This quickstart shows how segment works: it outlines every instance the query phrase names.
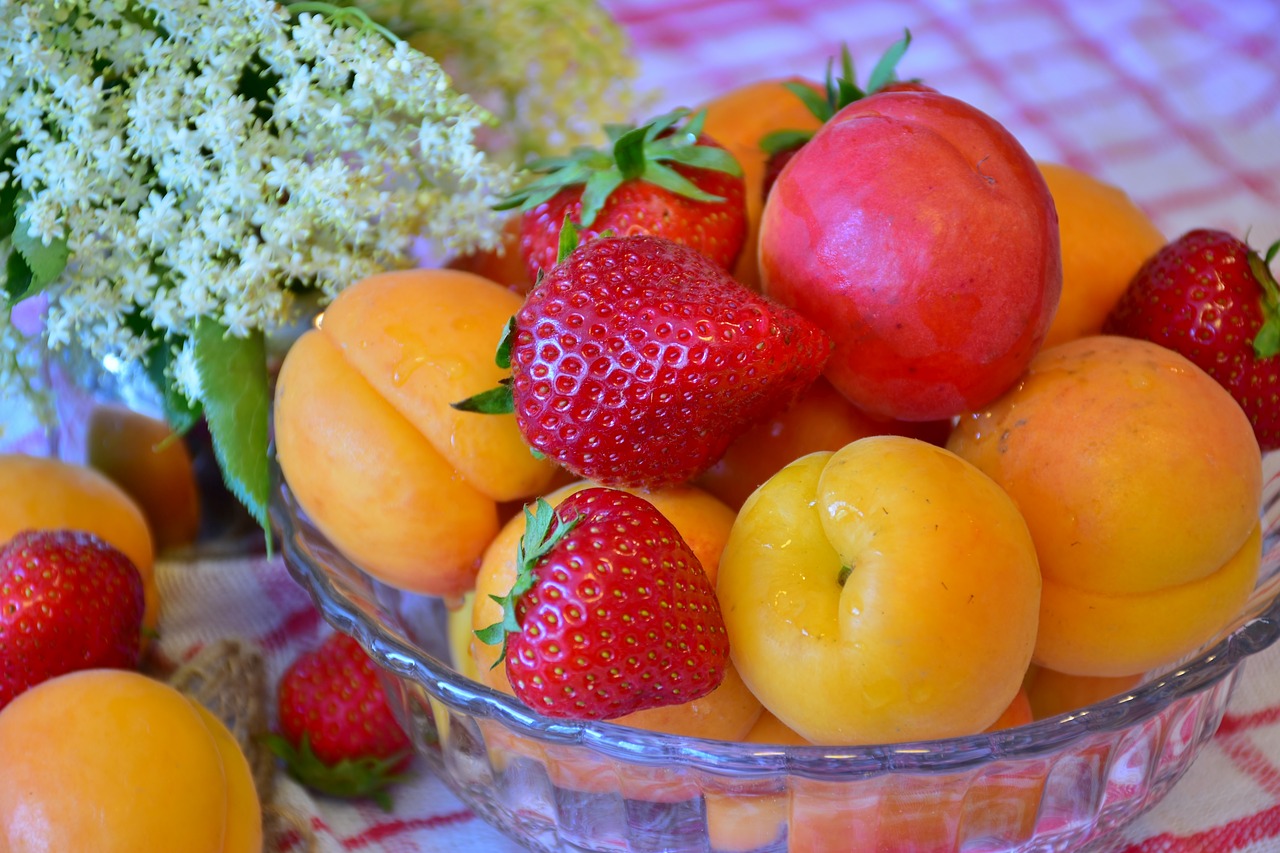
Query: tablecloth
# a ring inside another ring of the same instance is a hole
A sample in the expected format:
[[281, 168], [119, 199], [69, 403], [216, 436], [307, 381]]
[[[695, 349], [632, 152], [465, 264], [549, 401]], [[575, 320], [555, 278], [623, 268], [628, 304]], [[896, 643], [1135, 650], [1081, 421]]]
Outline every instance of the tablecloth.
[[[1280, 40], [1280, 4], [1272, 0], [1154, 2], [1150, 0], [996, 0], [968, 3], [957, 0], [610, 0], [606, 4], [630, 33], [641, 68], [640, 86], [656, 91], [656, 106], [694, 105], [740, 83], [795, 74], [818, 78], [843, 41], [867, 65], [908, 26], [915, 39], [900, 70], [972, 103], [1004, 123], [1034, 156], [1081, 168], [1125, 188], [1170, 238], [1194, 226], [1214, 226], [1252, 235], [1256, 246], [1280, 238]], [[1250, 661], [1219, 732], [1192, 769], [1163, 802], [1127, 830], [1120, 848], [1127, 853], [1262, 853], [1280, 850], [1280, 646]], [[278, 559], [242, 558], [233, 560], [159, 561], [158, 578], [165, 609], [157, 652], [177, 662], [220, 637], [252, 639], [265, 650], [270, 681], [328, 629]], [[279, 800], [307, 818], [321, 851], [505, 853], [519, 849], [469, 811], [421, 766], [413, 779], [397, 789], [391, 814], [366, 803], [349, 804], [313, 798], [293, 784], [282, 781]], [[297, 836], [282, 849], [302, 849]]]

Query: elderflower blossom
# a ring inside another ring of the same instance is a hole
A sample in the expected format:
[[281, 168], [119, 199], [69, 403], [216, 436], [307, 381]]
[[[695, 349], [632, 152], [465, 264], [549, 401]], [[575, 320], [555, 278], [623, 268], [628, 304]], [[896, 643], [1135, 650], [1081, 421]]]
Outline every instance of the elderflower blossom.
[[[412, 264], [415, 240], [426, 239], [446, 252], [496, 246], [498, 221], [490, 205], [510, 188], [512, 172], [476, 147], [476, 133], [493, 118], [469, 97], [458, 93], [436, 60], [369, 27], [347, 26], [345, 17], [297, 13], [268, 0], [0, 0], [0, 189], [16, 190], [18, 216], [12, 242], [0, 240], [1, 262], [21, 235], [46, 247], [66, 244], [66, 267], [49, 283], [44, 335], [52, 348], [76, 342], [95, 357], [138, 362], [162, 341], [174, 351], [169, 377], [193, 401], [201, 395], [190, 352], [191, 331], [202, 318], [214, 319], [238, 337], [287, 323], [297, 288], [315, 288], [326, 298], [372, 272]], [[24, 342], [0, 308], [0, 396], [22, 383]]]
[[638, 70], [624, 33], [615, 20], [594, 0], [355, 0], [357, 4], [424, 53], [437, 58], [451, 70], [460, 88], [502, 118], [503, 137], [492, 144], [519, 162], [528, 156], [560, 153], [576, 145], [599, 143], [603, 125], [634, 120], [637, 109], [643, 109], [631, 87]]

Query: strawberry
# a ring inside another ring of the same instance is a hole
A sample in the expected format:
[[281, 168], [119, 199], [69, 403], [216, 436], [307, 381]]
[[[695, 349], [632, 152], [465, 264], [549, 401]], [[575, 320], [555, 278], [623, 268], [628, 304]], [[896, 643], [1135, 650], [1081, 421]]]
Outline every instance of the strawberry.
[[1272, 245], [1262, 257], [1234, 235], [1219, 230], [1199, 229], [1190, 231], [1161, 249], [1144, 263], [1109, 314], [1103, 326], [1103, 333], [1143, 338], [1179, 352], [1215, 378], [1229, 392], [1248, 416], [1262, 451], [1280, 448], [1280, 309], [1280, 289], [1268, 266], [1280, 250], [1280, 241]]
[[798, 313], [746, 288], [697, 251], [659, 237], [642, 235], [599, 239], [576, 248], [531, 291], [499, 349], [499, 364], [513, 369], [509, 384], [454, 404], [458, 409], [491, 413], [514, 412], [525, 441], [576, 475], [604, 485], [653, 489], [691, 479], [716, 462], [732, 440], [753, 424], [785, 410], [818, 376], [832, 347], [824, 332]]
[[25, 689], [59, 675], [88, 668], [136, 669], [139, 661], [144, 602], [143, 583], [137, 567], [120, 551], [92, 534], [67, 529], [19, 532], [0, 552], [0, 710]]
[[649, 502], [633, 494], [597, 486], [571, 494], [555, 509], [540, 499], [533, 512], [525, 508], [526, 530], [517, 552], [517, 577], [508, 596], [494, 598], [503, 606], [504, 620], [477, 632], [480, 641], [504, 646], [501, 657], [514, 692], [524, 703], [548, 716], [581, 719], [611, 719], [644, 709], [692, 701], [714, 690], [724, 678], [729, 652], [727, 636], [714, 588], [697, 558], [671, 522]]
[[680, 108], [641, 126], [606, 126], [612, 148], [607, 152], [582, 147], [566, 157], [537, 160], [527, 168], [543, 175], [500, 203], [496, 209], [521, 208], [520, 248], [531, 282], [556, 264], [562, 222], [572, 220], [585, 237], [592, 238], [608, 231], [618, 235], [655, 234], [695, 248], [724, 269], [732, 269], [744, 245], [747, 231], [744, 184], [740, 164], [721, 146], [701, 133], [706, 113], [700, 113], [679, 126], [689, 112]]
[[268, 746], [283, 759], [290, 774], [305, 785], [323, 793], [341, 797], [369, 797], [387, 810], [391, 803], [386, 789], [402, 779], [412, 757], [410, 740], [393, 715], [379, 681], [376, 665], [354, 638], [336, 631], [315, 649], [298, 657], [283, 674], [276, 693], [280, 735], [267, 738]]
[[[895, 79], [895, 69], [911, 42], [910, 31], [906, 30], [902, 39], [890, 46], [874, 68], [864, 90], [857, 85], [853, 62], [847, 46], [841, 46], [841, 77], [833, 77], [833, 62], [828, 63], [824, 91], [819, 91], [803, 83], [789, 81], [782, 84], [800, 99], [817, 119], [824, 124], [843, 108], [856, 101], [874, 94], [888, 92], [937, 91], [915, 79], [902, 81]], [[814, 130], [780, 130], [768, 134], [761, 139], [760, 146], [768, 156], [762, 182], [763, 195], [766, 199], [778, 175], [795, 154], [813, 136]]]

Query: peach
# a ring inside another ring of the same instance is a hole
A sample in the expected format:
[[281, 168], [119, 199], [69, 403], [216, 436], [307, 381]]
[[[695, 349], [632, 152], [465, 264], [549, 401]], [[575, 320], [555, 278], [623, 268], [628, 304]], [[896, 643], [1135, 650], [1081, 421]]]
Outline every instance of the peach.
[[838, 451], [809, 454], [786, 467], [755, 492], [740, 511], [722, 555], [717, 589], [736, 668], [765, 707], [800, 736], [819, 744], [887, 743], [972, 734], [994, 723], [1019, 690], [1035, 641], [1041, 583], [1030, 533], [1010, 498], [989, 478], [950, 451], [900, 436], [874, 436], [853, 442]]
[[144, 629], [153, 632], [158, 623], [160, 604], [154, 573], [155, 551], [151, 532], [141, 508], [124, 490], [101, 473], [91, 468], [54, 459], [16, 454], [0, 454], [0, 542], [6, 542], [19, 532], [29, 529], [75, 529], [95, 534], [125, 554], [138, 569], [143, 581], [145, 600]]
[[460, 411], [449, 405], [498, 384], [505, 372], [494, 363], [494, 353], [506, 323], [520, 306], [520, 296], [479, 276], [453, 270], [414, 270], [376, 275], [348, 288], [327, 309], [318, 328], [305, 333], [292, 347], [282, 367], [276, 394], [276, 449], [282, 472], [304, 510], [338, 547], [370, 573], [399, 588], [451, 597], [469, 589], [480, 557], [498, 527], [498, 503], [540, 493], [555, 475], [555, 465], [531, 453], [510, 415], [482, 415]]
[[1042, 351], [1019, 384], [989, 406], [961, 418], [947, 446], [993, 478], [1008, 492], [1025, 518], [1034, 540], [1044, 579], [1043, 607], [1035, 657], [1037, 664], [1074, 675], [1123, 676], [1166, 664], [1191, 651], [1227, 622], [1252, 588], [1257, 566], [1256, 532], [1261, 500], [1261, 456], [1247, 418], [1223, 388], [1184, 357], [1150, 342], [1094, 335]]
[[770, 192], [760, 221], [759, 258], [763, 292], [792, 307], [827, 331], [835, 345], [823, 373], [844, 396], [866, 411], [882, 417], [914, 421], [946, 419], [989, 402], [1013, 385], [1041, 346], [1059, 300], [1062, 283], [1060, 242], [1054, 205], [1042, 175], [1016, 139], [994, 119], [962, 101], [933, 91], [875, 93], [840, 110], [788, 162]]

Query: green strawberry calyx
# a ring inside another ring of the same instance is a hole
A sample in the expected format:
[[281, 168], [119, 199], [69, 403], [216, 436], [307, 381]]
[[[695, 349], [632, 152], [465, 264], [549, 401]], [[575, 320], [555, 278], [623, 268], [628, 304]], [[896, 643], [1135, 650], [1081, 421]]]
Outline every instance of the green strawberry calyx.
[[[788, 81], [781, 85], [798, 97], [815, 117], [824, 124], [843, 108], [879, 91], [891, 83], [898, 82], [895, 69], [911, 42], [910, 31], [904, 28], [904, 37], [888, 48], [876, 64], [864, 88], [857, 86], [854, 64], [846, 43], [841, 47], [841, 76], [835, 77], [833, 73], [834, 60], [828, 61], [824, 91], [820, 93], [804, 83]], [[760, 141], [760, 148], [767, 154], [774, 154], [800, 147], [813, 136], [814, 131], [806, 130], [784, 129], [766, 134]]]
[[408, 749], [385, 758], [368, 757], [344, 759], [333, 764], [326, 764], [313, 752], [308, 735], [304, 733], [297, 747], [280, 735], [273, 734], [262, 737], [262, 743], [284, 762], [288, 773], [300, 783], [320, 793], [343, 798], [367, 798], [375, 802], [385, 811], [391, 811], [392, 804], [388, 788], [406, 779], [408, 774], [397, 774], [393, 770], [410, 755]]
[[[509, 414], [514, 412], [514, 398], [512, 393], [510, 376], [499, 380], [499, 385], [449, 405], [456, 410], [483, 414]], [[566, 215], [559, 235], [557, 264], [561, 262], [578, 247], [580, 240], [580, 228]], [[511, 348], [515, 333], [516, 323], [514, 314], [506, 324], [495, 353], [495, 363], [500, 369], [509, 370], [511, 366]], [[606, 231], [596, 239], [602, 239], [612, 235], [612, 231]], [[543, 276], [543, 271], [538, 270], [538, 284]]]
[[723, 197], [706, 192], [671, 167], [677, 165], [741, 176], [741, 166], [726, 149], [700, 141], [706, 116], [705, 110], [692, 115], [688, 109], [678, 108], [641, 125], [608, 124], [603, 127], [611, 147], [607, 151], [581, 145], [566, 156], [536, 159], [527, 165], [525, 170], [542, 175], [494, 205], [494, 210], [530, 210], [549, 200], [566, 187], [583, 185], [579, 225], [590, 227], [609, 196], [627, 180], [640, 180], [697, 201], [716, 203], [724, 201]]
[[1271, 263], [1280, 251], [1280, 240], [1276, 240], [1262, 255], [1251, 250], [1247, 254], [1249, 268], [1262, 290], [1261, 303], [1263, 323], [1253, 341], [1253, 345], [1256, 357], [1260, 359], [1270, 358], [1280, 352], [1280, 286], [1269, 267]]
[[502, 620], [475, 631], [476, 638], [488, 645], [501, 645], [500, 653], [492, 666], [496, 667], [505, 659], [509, 635], [520, 632], [521, 628], [516, 613], [516, 605], [520, 598], [532, 588], [536, 581], [535, 567], [540, 560], [551, 552], [581, 520], [581, 515], [568, 520], [561, 518], [546, 500], [538, 498], [532, 511], [528, 505], [524, 506], [525, 531], [518, 545], [516, 554], [517, 574], [512, 586], [506, 595], [490, 595], [491, 599], [502, 607]]

